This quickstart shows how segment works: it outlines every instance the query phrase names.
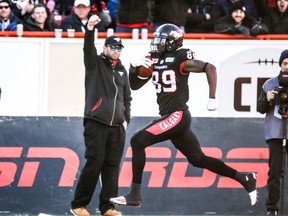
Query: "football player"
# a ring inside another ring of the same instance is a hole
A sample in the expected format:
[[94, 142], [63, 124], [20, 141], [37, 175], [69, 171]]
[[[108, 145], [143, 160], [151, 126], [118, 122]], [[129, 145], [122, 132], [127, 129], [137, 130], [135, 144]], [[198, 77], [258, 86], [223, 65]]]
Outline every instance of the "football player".
[[111, 198], [110, 201], [115, 204], [127, 206], [141, 206], [141, 186], [142, 176], [146, 158], [145, 153], [145, 148], [152, 145], [169, 139], [173, 144], [187, 159], [190, 164], [196, 167], [207, 169], [220, 175], [228, 177], [237, 181], [245, 188], [250, 197], [251, 205], [255, 206], [258, 200], [258, 195], [256, 187], [256, 173], [241, 173], [230, 167], [220, 160], [212, 157], [206, 156], [202, 151], [198, 140], [191, 128], [191, 116], [187, 104], [189, 97], [188, 77], [191, 72], [198, 73], [206, 73], [209, 86], [209, 97], [207, 107], [208, 110], [213, 111], [217, 109], [216, 98], [215, 100], [216, 92], [217, 75], [215, 66], [210, 63], [195, 59], [194, 52], [186, 48], [182, 48], [183, 40], [183, 32], [176, 26], [172, 24], [164, 24], [159, 27], [154, 34], [151, 44], [151, 54], [152, 60], [144, 59], [142, 65], [148, 67], [153, 64], [153, 71], [150, 77], [145, 79], [137, 77], [137, 67], [142, 63], [131, 63], [129, 78], [132, 90], [137, 90], [150, 80], [155, 86], [159, 108], [160, 117], [134, 133], [131, 139], [131, 145], [133, 154], [132, 159], [132, 168], [133, 174], [132, 185], [129, 192], [123, 196]]

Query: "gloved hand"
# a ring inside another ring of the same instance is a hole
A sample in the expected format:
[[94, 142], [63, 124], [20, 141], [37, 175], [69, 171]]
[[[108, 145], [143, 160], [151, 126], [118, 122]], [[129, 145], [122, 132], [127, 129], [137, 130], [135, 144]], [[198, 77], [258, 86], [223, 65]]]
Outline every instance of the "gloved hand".
[[209, 97], [207, 105], [207, 109], [210, 111], [213, 111], [217, 110], [217, 104], [216, 99], [210, 98]]
[[23, 10], [21, 9], [26, 9], [27, 5], [29, 4], [29, 0], [25, 0], [21, 1], [19, 0], [20, 1], [16, 1], [16, 4], [17, 8]]
[[268, 27], [265, 25], [260, 23], [256, 23], [251, 29], [251, 36], [255, 36], [255, 37], [261, 34], [267, 34], [269, 31]]
[[123, 126], [126, 131], [128, 124], [126, 120], [123, 122]]
[[112, 20], [110, 14], [107, 12], [103, 10], [104, 11], [99, 12], [98, 15], [101, 20], [103, 25], [105, 26], [109, 26], [107, 25], [111, 24]]
[[249, 36], [250, 35], [250, 31], [249, 28], [248, 28], [244, 26], [240, 25], [241, 26], [236, 26], [237, 31], [242, 34], [246, 36]]
[[133, 62], [132, 60], [131, 65], [134, 67], [144, 66], [143, 67], [147, 68], [151, 67], [152, 63], [153, 64], [152, 60], [147, 57], [143, 57], [139, 59], [135, 59]]

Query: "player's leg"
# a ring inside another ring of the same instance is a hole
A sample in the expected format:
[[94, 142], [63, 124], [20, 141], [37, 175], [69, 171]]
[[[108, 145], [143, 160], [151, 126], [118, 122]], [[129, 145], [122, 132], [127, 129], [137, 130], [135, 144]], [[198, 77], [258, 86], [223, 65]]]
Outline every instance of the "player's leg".
[[[132, 172], [133, 174], [132, 185], [129, 192], [125, 195], [109, 199], [112, 203], [121, 205], [138, 206], [142, 206], [141, 195], [141, 185], [143, 172], [146, 160], [145, 148], [159, 142], [166, 140], [189, 127], [190, 122], [186, 122], [182, 121], [185, 115], [183, 111], [177, 111], [169, 115], [164, 116], [154, 121], [146, 126], [142, 129], [134, 133], [131, 139], [132, 155]], [[181, 123], [184, 122], [185, 124]]]
[[213, 172], [223, 176], [229, 177], [241, 183], [246, 190], [249, 194], [251, 201], [251, 205], [255, 206], [258, 200], [258, 196], [256, 188], [256, 173], [250, 173], [246, 174], [238, 172], [234, 169], [228, 166], [222, 161], [218, 159], [211, 157], [206, 156], [202, 151], [198, 139], [190, 128], [184, 132], [176, 138], [171, 139], [176, 148], [184, 155], [193, 166], [207, 169]]
[[155, 135], [148, 133], [145, 129], [145, 128], [140, 130], [133, 134], [130, 141], [132, 149], [132, 175], [133, 173], [132, 183], [131, 187], [128, 193], [123, 196], [115, 197], [111, 198], [110, 201], [115, 204], [122, 205], [135, 206], [139, 207], [142, 205], [141, 196], [141, 186], [143, 171], [145, 166], [146, 158], [145, 148], [153, 144], [152, 141], [153, 139], [155, 144], [156, 140]]

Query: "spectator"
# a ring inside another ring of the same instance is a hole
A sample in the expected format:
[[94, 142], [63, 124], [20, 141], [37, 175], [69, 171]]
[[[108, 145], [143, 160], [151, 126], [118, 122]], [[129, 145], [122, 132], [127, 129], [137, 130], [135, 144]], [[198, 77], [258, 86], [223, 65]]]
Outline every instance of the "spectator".
[[107, 9], [109, 10], [111, 18], [111, 25], [110, 23], [109, 27], [114, 29], [115, 31], [116, 29], [116, 22], [118, 10], [118, 0], [108, 0], [107, 5]]
[[217, 20], [215, 24], [215, 32], [217, 33], [238, 34], [243, 34], [246, 36], [256, 36], [260, 34], [263, 34], [268, 33], [268, 29], [266, 25], [262, 24], [256, 20], [257, 19], [251, 16], [246, 16], [246, 9], [241, 1], [237, 1], [231, 6], [231, 10], [230, 15], [228, 15]]
[[[106, 3], [104, 1], [98, 0], [89, 0], [89, 4], [90, 10], [89, 12], [90, 14], [89, 18], [92, 14], [96, 14], [100, 17], [101, 21], [101, 26], [108, 26], [111, 22], [111, 18], [109, 14], [109, 12], [106, 7]], [[54, 14], [60, 15], [65, 17], [70, 15], [74, 13], [75, 11], [75, 4], [76, 0], [54, 0], [56, 1], [56, 5], [55, 9]]]
[[[27, 19], [30, 16], [35, 5], [40, 3], [44, 4], [43, 0], [14, 0], [10, 2], [14, 3], [12, 5], [12, 10], [15, 15], [23, 21]], [[50, 15], [50, 11], [48, 14]]]
[[170, 23], [175, 25], [179, 27], [183, 32], [185, 32], [185, 28], [188, 10], [188, 9], [192, 7], [194, 0], [176, 0], [178, 1], [172, 0], [153, 0], [154, 3], [151, 9], [152, 20], [153, 26], [153, 32], [155, 32], [157, 28], [161, 25], [166, 23]]
[[58, 25], [55, 23], [53, 21], [48, 15], [48, 8], [43, 4], [38, 4], [34, 6], [31, 14], [23, 23], [24, 31], [54, 31], [57, 27], [58, 29]]
[[111, 17], [108, 10], [105, 2], [100, 0], [90, 0], [91, 2], [91, 10], [92, 14], [96, 14], [101, 20], [101, 26], [102, 24], [105, 28], [106, 27], [110, 25], [112, 21], [111, 22]]
[[55, 0], [44, 0], [43, 2], [49, 10], [49, 14], [55, 13], [54, 12], [56, 3]]
[[[74, 5], [74, 12], [69, 15], [62, 20], [60, 27], [61, 29], [62, 27], [63, 31], [67, 31], [67, 29], [75, 29], [76, 32], [81, 32], [85, 33], [87, 26], [88, 20], [91, 16], [92, 15], [91, 8], [90, 0], [75, 0]], [[105, 31], [105, 26], [104, 28], [103, 24], [99, 23], [97, 26], [98, 31]]]
[[54, 14], [63, 15], [63, 16], [67, 16], [71, 14], [73, 9], [74, 0], [55, 0], [55, 7]]
[[216, 0], [217, 2], [218, 10], [217, 8], [219, 15], [217, 16], [221, 17], [229, 15], [231, 10], [232, 4], [238, 1], [242, 1], [242, 2], [246, 9], [246, 15], [251, 16], [255, 18], [259, 17], [258, 16], [256, 7], [254, 1], [259, 1], [257, 0]]
[[9, 0], [0, 0], [0, 31], [16, 31], [17, 29], [17, 24], [21, 23], [21, 20], [17, 17], [14, 14], [11, 10], [11, 5]]
[[269, 33], [272, 34], [288, 34], [288, 1], [286, 0], [277, 0], [276, 3], [276, 8], [272, 8], [267, 4], [263, 6], [265, 7], [258, 10], [264, 11], [263, 17], [262, 18], [262, 22], [266, 24], [269, 28], [270, 29]]
[[149, 17], [149, 13], [148, 0], [128, 0], [130, 1], [124, 0], [119, 0], [118, 5], [118, 12], [116, 24], [116, 32], [132, 32], [133, 27], [134, 28], [138, 28], [141, 32], [141, 29], [148, 29], [148, 26], [150, 21]]
[[185, 31], [188, 33], [209, 33], [214, 32], [214, 27], [215, 21], [218, 17], [216, 2], [216, 0], [196, 0], [193, 5], [193, 7], [188, 10], [187, 18], [186, 22]]

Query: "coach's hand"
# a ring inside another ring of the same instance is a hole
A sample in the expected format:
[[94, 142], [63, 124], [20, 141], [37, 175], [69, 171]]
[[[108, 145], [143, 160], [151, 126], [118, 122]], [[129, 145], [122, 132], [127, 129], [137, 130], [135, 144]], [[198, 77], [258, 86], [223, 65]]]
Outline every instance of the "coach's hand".
[[217, 110], [217, 103], [216, 99], [210, 98], [209, 99], [207, 104], [207, 108], [209, 111], [213, 111]]
[[94, 26], [98, 24], [101, 20], [97, 15], [93, 15], [89, 18], [87, 26], [88, 30], [92, 31], [94, 28]]

